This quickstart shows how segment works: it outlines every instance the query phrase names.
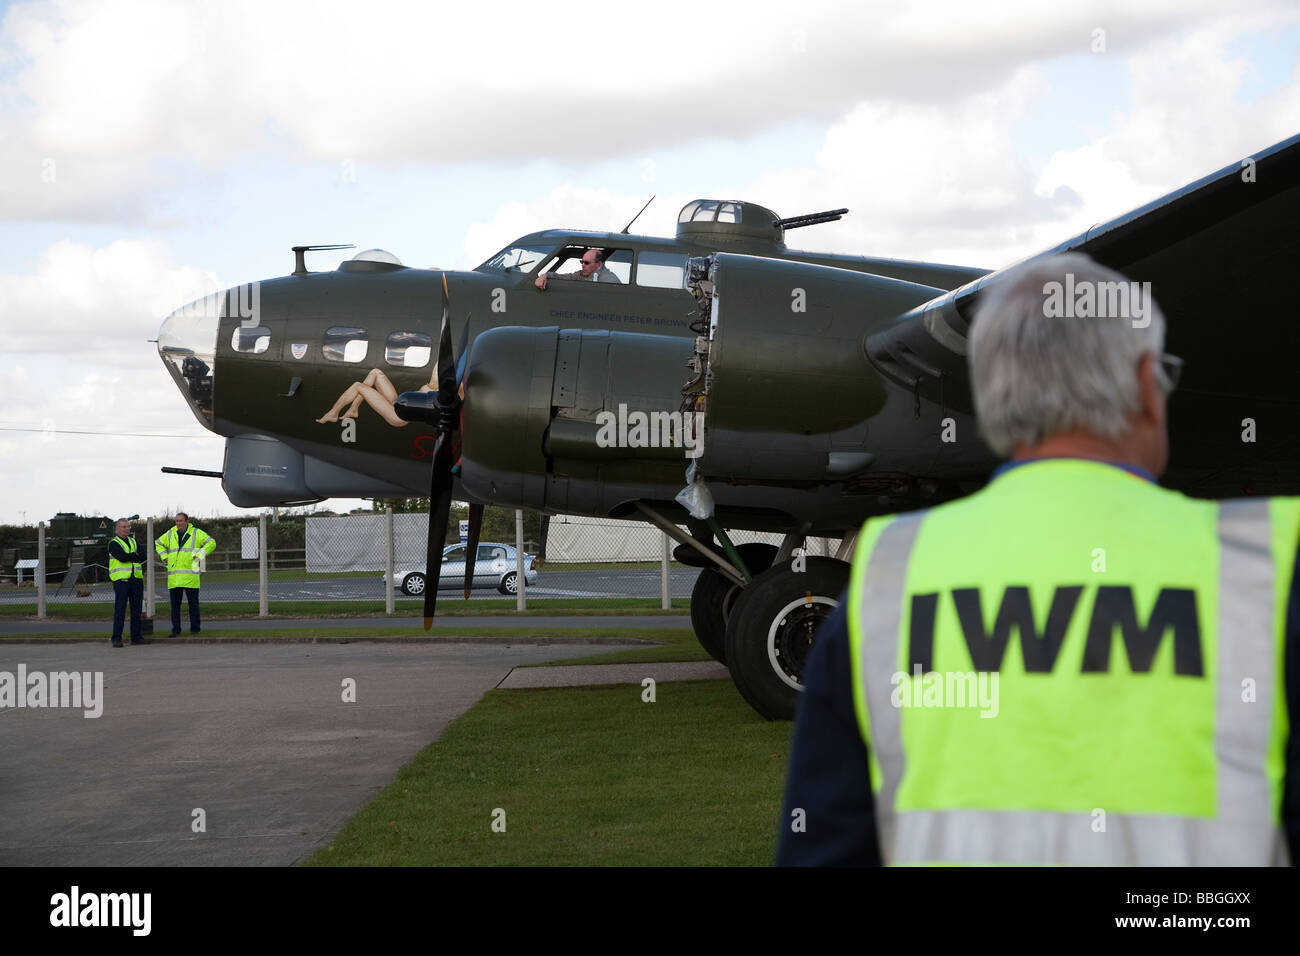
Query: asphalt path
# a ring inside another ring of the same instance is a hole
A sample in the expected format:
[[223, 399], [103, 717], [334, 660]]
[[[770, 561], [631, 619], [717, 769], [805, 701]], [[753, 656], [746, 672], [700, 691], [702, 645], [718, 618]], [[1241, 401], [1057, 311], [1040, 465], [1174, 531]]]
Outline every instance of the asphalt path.
[[[661, 596], [661, 572], [656, 569], [627, 569], [603, 571], [539, 571], [537, 584], [526, 587], [526, 594], [538, 597], [656, 597]], [[382, 600], [385, 596], [383, 574], [377, 573], [372, 577], [337, 577], [306, 575], [301, 580], [268, 582], [268, 602]], [[257, 602], [258, 582], [223, 582], [218, 571], [202, 577], [201, 598], [203, 602]], [[93, 586], [90, 596], [79, 597], [69, 591], [57, 596], [53, 585], [47, 592], [47, 601], [62, 603], [113, 603], [113, 590], [110, 583], [102, 582]], [[699, 571], [693, 568], [670, 569], [670, 597], [689, 597]], [[0, 604], [32, 604], [36, 599], [34, 589], [0, 593]], [[482, 587], [472, 591], [471, 600], [501, 599], [503, 595], [494, 588]], [[168, 605], [168, 591], [160, 582], [154, 591], [160, 607]], [[440, 594], [462, 599], [458, 585], [440, 589]], [[409, 599], [401, 591], [395, 591], [398, 599]]]
[[[102, 715], [88, 719], [85, 707], [0, 707], [0, 865], [81, 866], [130, 865], [287, 865], [302, 860], [324, 844], [450, 722], [521, 664], [592, 654], [593, 646], [353, 643], [347, 644], [159, 644], [119, 649], [79, 642], [68, 644], [0, 643], [0, 681], [25, 669], [30, 686], [32, 674], [76, 671], [102, 674]], [[355, 702], [343, 700], [348, 680], [355, 681]]]

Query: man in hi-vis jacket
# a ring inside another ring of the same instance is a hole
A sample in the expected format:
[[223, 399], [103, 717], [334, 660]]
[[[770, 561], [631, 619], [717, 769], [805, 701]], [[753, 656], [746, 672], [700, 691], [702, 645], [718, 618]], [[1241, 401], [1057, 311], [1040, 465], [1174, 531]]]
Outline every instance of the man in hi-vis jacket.
[[144, 560], [144, 555], [131, 533], [130, 520], [123, 518], [116, 522], [114, 538], [109, 541], [109, 577], [113, 584], [115, 595], [114, 615], [111, 642], [113, 647], [121, 647], [123, 626], [129, 603], [130, 617], [130, 643], [134, 645], [153, 643], [141, 635], [141, 615], [143, 591], [143, 577], [141, 565]]
[[180, 606], [183, 595], [187, 600], [191, 635], [200, 633], [200, 616], [199, 599], [200, 573], [204, 568], [206, 556], [216, 550], [215, 540], [200, 529], [190, 524], [186, 513], [178, 512], [175, 518], [175, 527], [159, 537], [155, 544], [156, 552], [167, 568], [167, 582], [170, 596], [172, 624], [171, 637], [180, 634]]

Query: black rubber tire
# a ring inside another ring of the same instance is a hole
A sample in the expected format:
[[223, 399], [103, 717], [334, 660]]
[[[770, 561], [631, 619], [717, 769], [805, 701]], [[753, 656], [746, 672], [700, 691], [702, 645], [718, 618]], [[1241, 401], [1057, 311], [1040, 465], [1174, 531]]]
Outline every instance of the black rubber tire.
[[[705, 568], [698, 575], [691, 596], [690, 611], [692, 626], [701, 645], [715, 660], [725, 664], [726, 624], [728, 614], [741, 589], [715, 568]], [[754, 542], [740, 545], [736, 548], [751, 575], [756, 575], [770, 567], [779, 549], [772, 545]]]
[[[410, 573], [403, 579], [401, 590], [406, 594], [412, 596], [419, 596], [423, 595], [427, 581], [425, 575], [418, 573]], [[418, 587], [412, 587], [413, 582], [418, 584]]]
[[729, 592], [738, 586], [713, 567], [700, 570], [693, 588], [690, 601], [690, 614], [692, 626], [699, 642], [709, 655], [725, 665], [725, 626], [724, 603]]
[[503, 594], [509, 596], [513, 596], [517, 594], [517, 586], [515, 582], [517, 578], [517, 571], [511, 571], [504, 576], [498, 586], [498, 590]]
[[850, 564], [827, 557], [807, 557], [805, 570], [797, 572], [786, 562], [755, 577], [733, 605], [726, 632], [727, 664], [738, 690], [758, 713], [770, 720], [792, 720], [801, 690], [801, 674], [816, 631], [837, 605], [849, 578]]

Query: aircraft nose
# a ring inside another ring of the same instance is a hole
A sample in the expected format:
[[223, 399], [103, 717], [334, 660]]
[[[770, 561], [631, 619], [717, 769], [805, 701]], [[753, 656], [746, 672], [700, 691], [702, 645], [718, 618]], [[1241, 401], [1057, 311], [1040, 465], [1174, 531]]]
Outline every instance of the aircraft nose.
[[214, 373], [215, 348], [225, 293], [217, 293], [197, 300], [176, 310], [165, 318], [159, 331], [157, 345], [161, 359], [202, 425], [211, 430], [213, 426]]

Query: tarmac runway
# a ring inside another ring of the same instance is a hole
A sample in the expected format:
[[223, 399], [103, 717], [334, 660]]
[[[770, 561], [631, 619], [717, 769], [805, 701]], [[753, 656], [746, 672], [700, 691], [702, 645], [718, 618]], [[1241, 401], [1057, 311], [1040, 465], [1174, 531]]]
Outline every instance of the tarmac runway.
[[[600, 649], [587, 645], [349, 643], [345, 644], [162, 644], [114, 649], [104, 643], [0, 643], [0, 689], [9, 675], [60, 672], [102, 673], [102, 716], [87, 718], [94, 707], [0, 707], [0, 865], [85, 866], [130, 865], [290, 865], [331, 841], [338, 829], [449, 723], [520, 664], [588, 655]], [[347, 680], [355, 681], [355, 702], [343, 701]]]

